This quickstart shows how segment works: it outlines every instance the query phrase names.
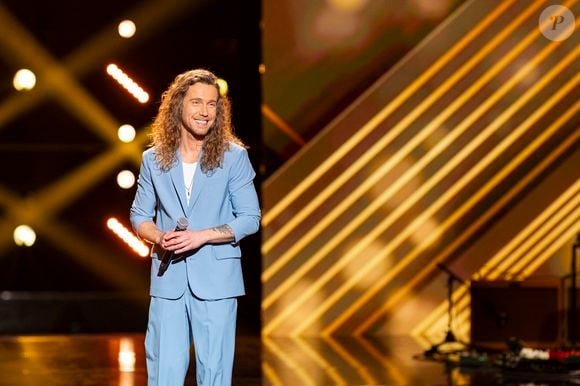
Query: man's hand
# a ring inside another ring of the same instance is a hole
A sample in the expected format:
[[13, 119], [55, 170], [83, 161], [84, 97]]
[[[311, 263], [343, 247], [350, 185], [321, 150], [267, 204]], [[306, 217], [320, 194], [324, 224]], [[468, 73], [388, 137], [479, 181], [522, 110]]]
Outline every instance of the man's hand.
[[230, 226], [226, 224], [220, 226], [203, 230], [169, 231], [164, 234], [161, 240], [160, 247], [178, 254], [197, 249], [206, 244], [211, 243], [221, 244], [231, 242], [235, 240], [235, 236]]

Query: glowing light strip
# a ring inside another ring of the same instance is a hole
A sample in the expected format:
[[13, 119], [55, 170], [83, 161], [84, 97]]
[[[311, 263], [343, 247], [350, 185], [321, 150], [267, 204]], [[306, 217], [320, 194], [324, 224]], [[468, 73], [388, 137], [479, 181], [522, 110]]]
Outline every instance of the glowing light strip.
[[[389, 171], [406, 156], [441, 124], [455, 112], [522, 51], [538, 36], [540, 32], [536, 31], [530, 34], [472, 85], [458, 98], [452, 103], [384, 164], [374, 172], [353, 192], [317, 223], [303, 236], [278, 258], [276, 262], [263, 272], [262, 278], [264, 282], [271, 278], [274, 268], [279, 268], [292, 258], [310, 242], [314, 239]], [[495, 98], [490, 98], [481, 105], [458, 126], [392, 184], [381, 196], [381, 200], [376, 200], [361, 213], [335, 236], [336, 243], [327, 243], [323, 248], [329, 251], [342, 240], [341, 235], [346, 236], [359, 226], [403, 186], [419, 173], [421, 169], [441, 153], [473, 123], [477, 121], [500, 97], [504, 95], [531, 71], [534, 63], [538, 63], [549, 55], [558, 46], [552, 43], [498, 90]], [[310, 258], [272, 291], [263, 298], [262, 305], [264, 309], [271, 306], [273, 302], [295, 284], [298, 279], [321, 261], [316, 258]], [[312, 202], [322, 199], [325, 201], [329, 198], [320, 194]], [[488, 46], [495, 47], [497, 42], [493, 41]], [[477, 54], [471, 61], [479, 61]], [[463, 71], [458, 71], [456, 75], [463, 75]], [[466, 69], [473, 68], [468, 62]], [[407, 203], [409, 207], [414, 203]], [[407, 127], [402, 125], [401, 130]], [[335, 182], [345, 175], [344, 173]], [[428, 189], [424, 188], [425, 194]]]
[[[430, 217], [490, 164], [535, 122], [571, 90], [578, 82], [580, 77], [578, 74], [569, 84], [565, 85], [527, 119], [512, 132], [497, 146], [492, 150], [476, 165], [471, 169], [441, 197], [418, 217], [402, 232], [381, 251], [363, 263], [365, 265], [341, 285], [340, 289], [334, 291], [332, 295], [326, 299], [324, 303], [329, 304], [348, 290], [382, 259], [413, 232], [413, 230]], [[325, 329], [323, 333], [330, 333], [365, 303], [418, 256], [421, 251], [425, 249], [433, 242], [449, 227], [469, 209], [456, 211], [435, 231], [428, 235], [426, 239], [402, 260], [360, 297], [353, 304]], [[480, 133], [480, 138], [499, 128], [503, 124], [518, 110], [577, 56], [578, 49], [576, 49], [514, 103]], [[483, 140], [474, 139], [467, 145], [432, 178], [436, 178], [436, 176], [450, 165], [459, 165], [458, 159], [465, 157], [475, 149]], [[483, 197], [487, 190], [483, 189], [469, 199], [470, 207], [475, 205], [475, 200]], [[310, 314], [306, 320], [310, 321], [317, 314], [326, 309], [329, 305], [319, 306], [315, 312]], [[364, 243], [359, 242], [356, 247], [350, 250], [358, 249], [358, 253], [363, 251], [358, 247]], [[381, 223], [376, 229], [383, 228]], [[306, 324], [305, 320], [301, 326]], [[345, 256], [351, 253], [346, 252]]]
[[284, 133], [293, 141], [299, 145], [304, 146], [306, 142], [302, 137], [276, 114], [266, 104], [262, 104], [261, 109], [262, 114], [266, 117], [277, 127]]
[[333, 385], [340, 386], [348, 386], [349, 384], [341, 375], [334, 366], [333, 366], [317, 351], [312, 349], [303, 339], [298, 338], [294, 340], [300, 347], [302, 353], [303, 351], [327, 374], [329, 378], [333, 380]]
[[147, 245], [126, 227], [116, 218], [112, 217], [107, 222], [107, 227], [132, 249], [134, 251], [142, 257], [146, 257], [149, 253], [149, 249]]
[[[520, 258], [515, 260], [515, 265], [505, 270], [509, 277], [510, 272], [517, 278], [517, 274], [526, 269], [527, 265], [532, 263], [534, 256], [538, 254], [541, 250], [547, 247], [549, 239], [546, 235], [540, 236], [540, 231], [532, 235], [530, 242], [526, 240], [526, 244], [521, 247], [516, 251]], [[556, 216], [551, 217], [547, 223], [543, 225], [543, 229], [545, 228], [549, 229], [556, 225], [556, 230], [560, 230], [565, 229], [577, 222], [578, 216], [578, 204], [577, 200], [572, 200], [570, 203], [560, 210]], [[580, 187], [580, 183], [577, 183], [574, 196], [578, 197]], [[576, 211], [572, 210], [576, 207]]]
[[573, 238], [574, 238], [578, 231], [577, 226], [572, 226], [578, 224], [580, 217], [580, 213], [577, 209], [574, 213], [575, 217], [567, 231], [559, 239], [560, 243], [554, 242], [548, 245], [548, 249], [541, 256], [537, 258], [526, 267], [522, 272], [522, 277], [525, 278], [529, 277], [532, 274], [546, 261], [561, 247], [567, 242]]
[[324, 337], [324, 341], [332, 348], [332, 350], [345, 360], [360, 376], [364, 383], [370, 385], [375, 385], [379, 382], [369, 373], [368, 368], [352, 355], [345, 349], [335, 340], [330, 337]]
[[[565, 151], [575, 144], [580, 132], [575, 135], [572, 135], [555, 150], [546, 157], [527, 175], [522, 179], [508, 192], [497, 201], [464, 232], [457, 237], [452, 244], [436, 256], [430, 264], [420, 272], [400, 290], [393, 298], [397, 299], [401, 298], [401, 294], [408, 294], [415, 285], [425, 278], [435, 267], [437, 263], [443, 261], [464, 242], [470, 237], [505, 205], [511, 199], [517, 194], [542, 172], [548, 168], [554, 161], [558, 157]], [[412, 335], [418, 337], [427, 327], [430, 323], [435, 323], [434, 319], [443, 317], [447, 309], [447, 303], [443, 302], [426, 318], [413, 330]], [[460, 300], [456, 296], [462, 297], [467, 289], [467, 286], [461, 286], [454, 292], [453, 299], [456, 301]], [[565, 115], [560, 117], [560, 121], [565, 121], [575, 114], [576, 109], [572, 108]], [[475, 280], [480, 276], [478, 272], [473, 275]], [[386, 307], [382, 312], [387, 312], [391, 307]], [[524, 157], [527, 152], [523, 152], [520, 156]], [[396, 302], [391, 302], [391, 306], [395, 303]]]
[[[556, 76], [557, 72], [563, 68], [570, 60], [568, 57], [568, 61], [559, 63], [559, 65], [555, 67], [537, 83], [521, 98], [509, 109], [505, 112], [492, 124], [487, 127], [485, 131], [479, 134], [480, 141], [473, 141], [454, 157], [453, 161], [449, 162], [435, 175], [410, 197], [406, 203], [412, 202], [424, 194], [439, 180], [458, 163], [469, 155], [471, 151], [492, 134], [502, 124], [510, 117], [542, 87], [550, 80]], [[364, 250], [371, 241], [384, 231], [385, 225], [391, 223], [408, 208], [404, 205], [401, 205], [384, 220], [354, 247], [348, 252], [343, 255], [332, 268], [328, 270], [321, 276], [289, 306], [288, 306], [267, 324], [264, 329], [267, 332], [276, 325], [273, 323], [279, 323], [285, 314], [293, 312], [297, 306], [297, 303], [310, 297], [313, 292], [318, 291], [321, 286], [337, 274], [340, 268], [345, 265], [349, 258]], [[335, 246], [331, 240], [324, 245], [318, 252], [309, 259], [309, 261], [318, 258]], [[410, 225], [404, 233], [400, 233], [396, 239], [389, 245], [396, 245], [402, 242], [412, 228]], [[358, 221], [352, 221], [336, 235], [334, 239], [338, 239], [340, 236], [345, 235], [351, 225]], [[524, 74], [531, 69], [531, 66], [526, 66], [517, 73]], [[327, 300], [335, 299], [340, 296], [338, 292], [334, 292]], [[420, 218], [427, 218], [424, 212]], [[353, 277], [362, 277], [362, 275], [358, 274]], [[460, 185], [456, 184], [454, 190]], [[381, 195], [377, 200], [381, 201]], [[302, 270], [301, 266], [298, 271]]]
[[317, 386], [315, 382], [305, 371], [304, 367], [297, 365], [295, 361], [292, 360], [286, 352], [279, 348], [272, 340], [267, 338], [263, 338], [262, 341], [267, 348], [280, 359], [282, 363], [286, 364], [292, 371], [295, 374], [301, 379], [301, 385], [306, 385]]
[[404, 373], [401, 372], [398, 365], [392, 362], [388, 356], [384, 356], [371, 344], [365, 339], [360, 337], [353, 337], [370, 355], [380, 362], [393, 380], [395, 385], [409, 385], [409, 380]]
[[[544, 239], [545, 235], [540, 232], [541, 229], [553, 227], [565, 223], [563, 218], [554, 215], [549, 217], [546, 223], [540, 224], [541, 228], [530, 235], [530, 238], [525, 240], [523, 244], [510, 254], [504, 265], [504, 262], [488, 275], [488, 280], [497, 280], [503, 277], [509, 280], [517, 279], [517, 273], [523, 268], [524, 264], [528, 264], [535, 255], [531, 252], [539, 245], [544, 245], [545, 241]], [[560, 210], [560, 216], [564, 216], [569, 213]], [[567, 206], [574, 206], [575, 202], [570, 202]]]
[[484, 278], [488, 280], [493, 280], [498, 278], [500, 274], [506, 270], [514, 258], [510, 257], [517, 251], [518, 246], [522, 247], [526, 242], [544, 223], [549, 222], [551, 217], [554, 216], [554, 211], [570, 199], [570, 195], [574, 190], [560, 196], [544, 211], [538, 216], [521, 232], [499, 251], [474, 275], [474, 279]]
[[[335, 152], [278, 203], [272, 208], [266, 212], [262, 219], [263, 226], [266, 226], [324, 174], [329, 170], [361, 141], [381, 122], [390, 114], [402, 105], [416, 91], [466, 47], [472, 41], [508, 8], [513, 4], [515, 0], [510, 0], [503, 2], [481, 22], [476, 26], [456, 44], [452, 47], [425, 72], [410, 85], [403, 92], [357, 132], [342, 146]], [[534, 7], [539, 6], [543, 1], [536, 1]]]
[[268, 380], [272, 385], [273, 386], [284, 386], [284, 385], [278, 376], [275, 371], [270, 365], [270, 364], [264, 361], [262, 361], [262, 371], [265, 375]]
[[149, 99], [149, 95], [132, 79], [115, 64], [109, 64], [106, 69], [107, 74], [108, 74], [115, 80], [127, 91], [136, 99], [141, 103], [146, 103]]

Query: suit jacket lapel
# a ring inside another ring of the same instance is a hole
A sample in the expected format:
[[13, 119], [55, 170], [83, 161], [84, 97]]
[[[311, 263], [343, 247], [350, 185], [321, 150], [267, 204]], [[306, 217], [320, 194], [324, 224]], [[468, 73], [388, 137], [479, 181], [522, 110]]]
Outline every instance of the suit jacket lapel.
[[[207, 175], [201, 171], [200, 161], [198, 161], [195, 172], [194, 177], [192, 189], [189, 202], [189, 211], [193, 207], [199, 196], [205, 184], [207, 179]], [[201, 161], [201, 153], [199, 159]]]
[[177, 161], [175, 165], [170, 169], [170, 175], [173, 186], [179, 199], [180, 204], [184, 215], [188, 214], [187, 213], [187, 202], [185, 188], [182, 161], [181, 155], [179, 151], [177, 153]]

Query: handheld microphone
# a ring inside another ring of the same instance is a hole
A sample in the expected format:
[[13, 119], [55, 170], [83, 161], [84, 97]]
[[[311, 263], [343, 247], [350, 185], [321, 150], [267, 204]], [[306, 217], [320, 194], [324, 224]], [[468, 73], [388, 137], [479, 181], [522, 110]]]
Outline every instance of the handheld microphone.
[[[172, 261], [174, 257], [174, 251], [164, 250], [161, 259], [161, 263], [158, 272], [157, 276], [162, 276], [168, 268]], [[175, 231], [183, 231], [187, 229], [188, 225], [188, 219], [182, 217], [177, 220]]]

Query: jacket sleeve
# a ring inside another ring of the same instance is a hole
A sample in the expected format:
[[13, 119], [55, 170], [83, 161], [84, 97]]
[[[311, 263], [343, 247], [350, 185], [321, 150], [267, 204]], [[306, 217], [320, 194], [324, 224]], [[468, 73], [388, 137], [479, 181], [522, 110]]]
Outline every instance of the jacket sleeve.
[[152, 178], [151, 164], [152, 164], [149, 151], [145, 151], [143, 154], [139, 174], [136, 193], [130, 209], [130, 220], [133, 228], [136, 232], [138, 228], [143, 222], [150, 221], [154, 221], [156, 213], [156, 203], [155, 190]]
[[229, 173], [228, 186], [228, 191], [232, 206], [235, 219], [228, 223], [235, 235], [235, 244], [247, 236], [255, 233], [259, 230], [261, 215], [258, 197], [253, 180], [256, 174], [250, 162], [246, 149], [241, 149], [236, 155]]

